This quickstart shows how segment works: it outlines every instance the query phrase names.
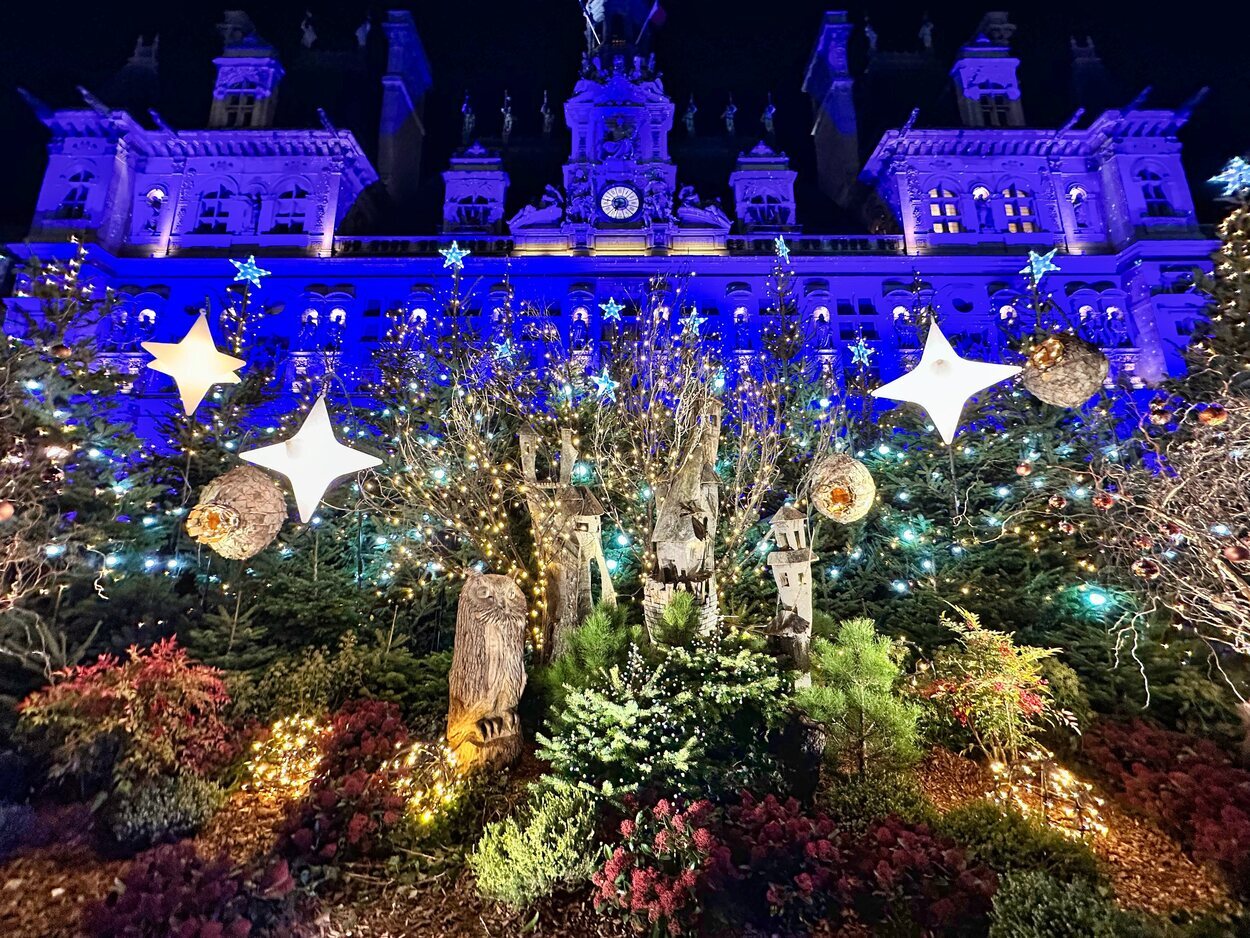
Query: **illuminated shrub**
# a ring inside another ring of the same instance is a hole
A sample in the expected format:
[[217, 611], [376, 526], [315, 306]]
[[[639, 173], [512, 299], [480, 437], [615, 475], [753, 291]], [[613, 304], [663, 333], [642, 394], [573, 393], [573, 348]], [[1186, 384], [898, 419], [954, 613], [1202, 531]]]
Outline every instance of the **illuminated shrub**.
[[317, 775], [323, 756], [323, 750], [330, 732], [330, 725], [322, 720], [298, 715], [277, 720], [263, 737], [253, 742], [247, 767], [245, 789], [264, 795], [271, 795], [281, 798], [298, 798], [304, 795]]

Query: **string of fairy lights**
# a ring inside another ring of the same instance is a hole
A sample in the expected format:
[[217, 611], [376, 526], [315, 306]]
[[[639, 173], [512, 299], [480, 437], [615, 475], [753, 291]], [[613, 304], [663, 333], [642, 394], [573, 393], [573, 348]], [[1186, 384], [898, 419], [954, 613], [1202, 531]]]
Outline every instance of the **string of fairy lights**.
[[[839, 581], [889, 559], [900, 570], [889, 586], [896, 593], [952, 587], [964, 595], [988, 585], [960, 581], [959, 570], [970, 550], [1011, 537], [1035, 552], [1057, 551], [1088, 577], [1066, 588], [1095, 612], [1132, 601], [1098, 582], [1101, 552], [1076, 536], [1092, 528], [1087, 514], [1071, 508], [1096, 501], [1096, 483], [1068, 471], [1084, 454], [1036, 451], [1030, 434], [980, 414], [953, 436], [968, 398], [1018, 369], [961, 359], [944, 339], [930, 302], [917, 298], [918, 319], [930, 327], [921, 363], [896, 382], [870, 389], [873, 349], [858, 336], [847, 373], [838, 355], [804, 348], [806, 323], [792, 295], [791, 248], [778, 236], [760, 348], [723, 355], [700, 333], [706, 319], [688, 298], [690, 271], [651, 279], [638, 296], [612, 296], [599, 305], [605, 330], [603, 357], [575, 347], [550, 328], [515, 343], [518, 321], [510, 282], [485, 334], [479, 336], [465, 322], [471, 299], [462, 277], [470, 252], [454, 244], [440, 251], [452, 284], [441, 322], [395, 310], [376, 359], [380, 378], [350, 429], [329, 430], [329, 439], [344, 451], [361, 452], [339, 442], [344, 436], [383, 456], [378, 471], [364, 473], [338, 500], [374, 524], [372, 584], [380, 597], [394, 589], [409, 596], [430, 581], [490, 571], [514, 577], [529, 593], [534, 642], [540, 642], [551, 608], [547, 573], [568, 533], [554, 486], [534, 489], [515, 450], [519, 430], [533, 431], [551, 463], [559, 462], [561, 432], [571, 431], [576, 460], [570, 479], [606, 494], [604, 536], [610, 571], [621, 576], [646, 576], [656, 561], [651, 535], [659, 493], [685, 458], [707, 401], [722, 406], [728, 443], [717, 467], [722, 504], [719, 590], [729, 591], [747, 575], [763, 577], [769, 544], [761, 529], [765, 508], [787, 500], [808, 507], [806, 468], [831, 451], [848, 451], [885, 476], [913, 475], [916, 487], [940, 484], [953, 493], [949, 519], [923, 518], [908, 509], [910, 485], [889, 486], [877, 495], [878, 516], [820, 568], [827, 581]], [[189, 413], [170, 418], [161, 443], [183, 459], [182, 469], [163, 476], [177, 503], [139, 517], [139, 525], [171, 534], [172, 558], [157, 550], [136, 557], [121, 545], [109, 545], [102, 564], [114, 578], [134, 569], [176, 575], [207, 562], [179, 532], [190, 501], [191, 463], [245, 453], [247, 445], [265, 439], [287, 441], [325, 399], [311, 394], [334, 386], [332, 367], [317, 381], [305, 381], [296, 410], [255, 421], [264, 382], [240, 380], [235, 356], [218, 354], [199, 399], [190, 376], [174, 374]], [[230, 290], [217, 322], [232, 353], [243, 356], [262, 314], [254, 298], [268, 272], [251, 257], [233, 262], [238, 290]], [[919, 446], [891, 420], [874, 427], [870, 396], [911, 399], [927, 409], [948, 447]], [[1053, 252], [1030, 254], [1024, 273], [1036, 332], [1014, 346], [1023, 355], [1056, 329], [1042, 314], [1055, 305], [1041, 283], [1060, 268]], [[44, 267], [41, 293], [88, 301], [93, 287], [78, 280], [86, 252], [80, 245], [73, 260]], [[1085, 429], [1093, 428], [1103, 456], [1114, 451], [1115, 400], [1108, 394], [1084, 410]], [[959, 493], [977, 489], [1001, 500], [1001, 510], [965, 517]], [[151, 343], [157, 370], [172, 347], [212, 340], [205, 315], [181, 343]], [[302, 509], [302, 525], [277, 541], [283, 557], [325, 518]], [[985, 376], [957, 393], [937, 385], [976, 366]], [[211, 574], [226, 591], [236, 587], [245, 566], [233, 575]], [[914, 394], [900, 384], [923, 382], [932, 361], [939, 370]], [[1235, 275], [1231, 259], [1216, 274]], [[193, 415], [206, 394], [206, 415]], [[946, 395], [939, 415], [934, 391]]]

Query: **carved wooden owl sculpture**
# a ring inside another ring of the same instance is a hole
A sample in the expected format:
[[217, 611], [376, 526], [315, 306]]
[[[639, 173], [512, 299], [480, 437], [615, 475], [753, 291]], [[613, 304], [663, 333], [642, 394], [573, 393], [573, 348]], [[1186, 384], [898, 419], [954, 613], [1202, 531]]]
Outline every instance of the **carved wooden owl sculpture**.
[[523, 592], [512, 577], [489, 575], [474, 575], [467, 580], [459, 597], [453, 658], [449, 679], [448, 743], [461, 766], [503, 765], [518, 758], [523, 744], [516, 710], [526, 681], [523, 657], [527, 606]]

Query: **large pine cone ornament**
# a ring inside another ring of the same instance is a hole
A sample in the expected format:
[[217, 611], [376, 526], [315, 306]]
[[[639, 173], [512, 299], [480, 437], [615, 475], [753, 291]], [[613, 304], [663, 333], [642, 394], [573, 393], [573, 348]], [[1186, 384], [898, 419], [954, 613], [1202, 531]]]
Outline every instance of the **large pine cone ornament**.
[[841, 523], [849, 523], [862, 519], [871, 510], [875, 497], [875, 482], [868, 468], [861, 462], [845, 454], [839, 453], [821, 459], [813, 469], [811, 483], [811, 502], [823, 515]]
[[240, 466], [211, 481], [204, 489], [199, 502], [190, 512], [186, 523], [187, 531], [193, 538], [227, 559], [246, 559], [255, 555], [271, 543], [287, 518], [285, 495], [279, 485], [264, 470], [251, 466]]
[[1051, 405], [1073, 408], [1082, 405], [1101, 388], [1109, 370], [1109, 361], [1098, 348], [1078, 337], [1070, 335], [1052, 335], [1038, 343], [1029, 353], [1022, 372], [1022, 381], [1027, 390], [1040, 400]]

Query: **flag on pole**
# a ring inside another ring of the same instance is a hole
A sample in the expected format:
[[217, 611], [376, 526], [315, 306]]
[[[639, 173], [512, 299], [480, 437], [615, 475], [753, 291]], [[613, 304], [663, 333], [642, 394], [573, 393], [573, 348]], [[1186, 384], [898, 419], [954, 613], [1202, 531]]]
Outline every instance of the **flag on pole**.
[[635, 43], [636, 46], [640, 42], [648, 27], [653, 25], [657, 28], [661, 27], [666, 22], [667, 14], [660, 5], [659, 0], [655, 0], [649, 13], [641, 28]]

